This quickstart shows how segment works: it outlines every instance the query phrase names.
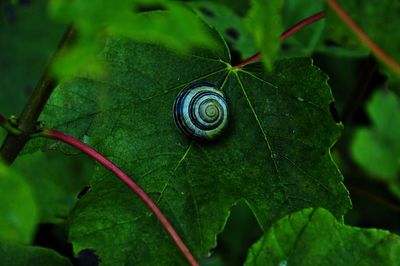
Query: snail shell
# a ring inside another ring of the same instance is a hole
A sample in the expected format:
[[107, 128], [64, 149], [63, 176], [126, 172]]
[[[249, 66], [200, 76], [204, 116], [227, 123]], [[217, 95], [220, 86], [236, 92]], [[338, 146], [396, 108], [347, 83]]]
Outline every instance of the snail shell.
[[228, 118], [228, 109], [224, 94], [218, 86], [212, 83], [206, 82], [195, 82], [190, 84], [180, 92], [175, 101], [173, 109], [174, 119], [177, 126], [183, 133], [192, 138], [206, 140], [210, 140], [215, 138], [220, 135], [227, 126]]

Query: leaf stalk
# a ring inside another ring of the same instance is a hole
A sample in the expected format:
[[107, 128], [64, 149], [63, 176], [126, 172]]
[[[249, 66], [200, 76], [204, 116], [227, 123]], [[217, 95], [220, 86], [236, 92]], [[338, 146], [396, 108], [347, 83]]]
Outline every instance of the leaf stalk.
[[198, 266], [199, 264], [191, 253], [190, 251], [172, 225], [156, 204], [146, 193], [143, 189], [118, 167], [104, 156], [92, 148], [80, 141], [62, 132], [51, 129], [44, 129], [41, 133], [33, 135], [36, 137], [45, 137], [55, 139], [61, 141], [74, 147], [83, 152], [98, 162], [113, 173], [133, 191], [149, 208], [156, 217], [173, 240], [190, 265], [194, 266]]

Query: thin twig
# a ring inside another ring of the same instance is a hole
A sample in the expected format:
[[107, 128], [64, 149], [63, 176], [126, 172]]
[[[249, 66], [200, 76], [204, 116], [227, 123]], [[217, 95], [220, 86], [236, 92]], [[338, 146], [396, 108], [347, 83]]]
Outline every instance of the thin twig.
[[393, 58], [388, 55], [369, 37], [360, 27], [346, 12], [337, 2], [336, 0], [326, 0], [328, 5], [340, 18], [349, 28], [361, 41], [361, 42], [365, 44], [377, 58], [384, 63], [397, 74], [400, 75], [400, 64], [393, 59]]
[[[313, 23], [325, 17], [325, 13], [321, 11], [321, 12], [316, 13], [302, 20], [293, 26], [291, 27], [283, 33], [282, 33], [280, 37], [280, 41], [284, 41], [285, 40], [301, 29], [308, 25]], [[257, 61], [261, 59], [261, 55], [259, 52], [242, 62], [239, 63], [234, 66], [235, 67], [239, 68], [245, 66], [249, 64]]]
[[68, 144], [80, 150], [91, 157], [97, 161], [106, 168], [112, 172], [134, 192], [150, 209], [160, 222], [176, 244], [189, 263], [193, 266], [198, 266], [198, 263], [185, 244], [161, 210], [157, 206], [151, 198], [144, 192], [142, 188], [137, 185], [132, 179], [113, 163], [98, 152], [80, 141], [70, 136], [56, 130], [48, 129], [37, 135], [51, 138], [56, 139], [63, 142]]

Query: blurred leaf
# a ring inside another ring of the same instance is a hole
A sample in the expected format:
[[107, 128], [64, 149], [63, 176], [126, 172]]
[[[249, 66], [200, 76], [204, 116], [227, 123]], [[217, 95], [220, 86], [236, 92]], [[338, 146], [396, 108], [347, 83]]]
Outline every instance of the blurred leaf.
[[5, 241], [12, 241], [22, 243], [30, 243], [36, 228], [38, 212], [35, 198], [30, 187], [22, 176], [13, 171], [0, 161], [0, 187], [1, 191], [0, 196], [0, 240]]
[[50, 249], [40, 247], [28, 246], [3, 242], [0, 242], [0, 265], [15, 266], [48, 266], [52, 265], [63, 266], [70, 266], [72, 265], [69, 260], [63, 257], [54, 251]]
[[226, 41], [235, 49], [240, 52], [243, 60], [248, 58], [258, 52], [251, 34], [241, 18], [230, 9], [224, 5], [207, 1], [196, 1], [189, 4], [203, 20], [210, 25], [219, 31]]
[[[284, 56], [308, 56], [312, 54], [321, 43], [325, 24], [323, 19], [310, 25], [309, 25], [284, 41], [285, 50], [282, 51]], [[286, 0], [282, 9], [282, 22], [285, 30], [289, 29], [302, 20], [314, 14], [323, 10], [323, 0], [314, 0], [305, 4], [304, 0]]]
[[[43, 0], [38, 0], [28, 4], [9, 7], [14, 13], [13, 17], [0, 17], [0, 71], [1, 75], [0, 82], [0, 113], [4, 115], [19, 114], [23, 107], [32, 90], [38, 81], [44, 70], [48, 59], [55, 50], [59, 41], [62, 36], [65, 26], [51, 21], [46, 14], [46, 7], [47, 1]], [[3, 11], [0, 4], [0, 12]]]
[[[356, 49], [344, 47], [334, 43], [330, 37], [329, 33], [326, 29], [326, 23], [324, 18], [319, 21], [308, 25], [303, 29], [297, 32], [284, 41], [281, 56], [285, 57], [310, 56], [316, 52], [323, 53], [329, 56], [341, 58], [354, 58], [364, 57], [369, 54], [368, 50], [361, 48]], [[285, 30], [289, 29], [304, 19], [324, 10], [324, 0], [315, 0], [304, 4], [304, 0], [286, 0], [283, 9], [282, 21], [283, 21]]]
[[84, 186], [89, 184], [89, 178], [92, 173], [91, 169], [93, 165], [91, 160], [85, 156], [69, 156], [56, 152], [36, 152], [35, 154], [22, 156], [18, 157], [13, 166], [13, 168], [24, 174], [33, 191], [38, 202], [40, 213], [40, 223], [59, 223], [65, 221], [66, 218], [78, 199], [78, 195]]
[[[377, 45], [396, 61], [400, 63], [400, 47], [394, 38], [393, 33], [398, 31], [398, 26], [400, 22], [400, 6], [398, 0], [372, 0], [368, 1], [358, 0], [350, 1], [338, 0], [338, 2], [346, 12]], [[331, 37], [338, 43], [347, 47], [358, 49], [361, 47], [365, 47], [358, 38], [349, 29], [330, 8], [327, 7], [327, 25]], [[393, 73], [385, 68], [385, 72], [386, 72], [400, 81], [400, 78]]]
[[[367, 111], [372, 123], [370, 127], [359, 128], [355, 133], [351, 147], [351, 152], [354, 159], [366, 172], [372, 176], [386, 180], [393, 186], [400, 186], [400, 143], [399, 139], [400, 133], [400, 100], [392, 91], [377, 91], [367, 105]], [[394, 191], [399, 188], [393, 188]]]
[[[198, 258], [207, 256], [216, 243], [216, 235], [222, 231], [232, 205], [242, 198], [246, 200], [263, 228], [287, 213], [310, 206], [322, 206], [331, 210], [338, 218], [350, 208], [348, 193], [342, 183], [342, 176], [332, 161], [329, 150], [340, 134], [342, 127], [334, 122], [329, 111], [329, 105], [332, 99], [326, 76], [307, 59], [284, 60], [277, 63], [273, 74], [265, 75], [260, 64], [254, 64], [245, 69], [232, 68], [229, 63], [229, 52], [221, 39], [217, 50], [197, 50], [191, 55], [178, 54], [159, 45], [110, 39], [104, 49], [103, 60], [107, 62], [108, 75], [104, 78], [83, 76], [61, 83], [52, 96], [41, 118], [56, 128], [80, 138], [89, 137], [91, 145], [117, 163], [148, 192], [170, 219]], [[71, 238], [75, 252], [88, 248], [95, 250], [105, 264], [173, 264], [182, 263], [183, 259], [169, 238], [143, 204], [126, 186], [105, 170], [99, 167], [91, 181], [91, 189], [79, 202], [71, 217]], [[171, 110], [177, 93], [190, 83], [199, 80], [217, 83], [226, 92], [231, 112], [231, 124], [224, 137], [213, 143], [194, 142], [181, 135], [174, 123]]]
[[287, 265], [398, 265], [400, 253], [400, 237], [387, 231], [374, 229], [364, 229], [344, 225], [336, 220], [334, 216], [326, 210], [322, 209], [306, 209], [301, 211], [287, 216], [276, 222], [258, 242], [250, 249], [247, 260], [245, 265], [278, 265], [282, 266]]
[[[248, 11], [250, 7], [250, 4], [251, 0], [234, 1], [230, 0], [213, 0], [212, 2], [214, 3], [221, 4], [229, 8], [237, 14], [238, 16], [243, 17]], [[195, 3], [200, 2], [205, 2], [204, 0], [192, 0], [191, 2]], [[211, 2], [212, 1], [208, 1], [206, 2]]]
[[274, 62], [280, 49], [280, 36], [283, 31], [281, 12], [283, 4], [283, 0], [252, 0], [252, 5], [247, 16], [247, 24], [248, 28], [252, 33], [259, 50], [262, 55], [262, 59], [267, 70], [271, 70]]
[[[69, 77], [74, 74], [83, 72], [102, 73], [102, 66], [96, 58], [102, 46], [106, 36], [123, 37], [132, 39], [164, 44], [172, 49], [176, 49], [182, 52], [189, 52], [192, 47], [204, 46], [211, 48], [216, 45], [214, 41], [209, 35], [209, 31], [207, 27], [193, 12], [178, 1], [155, 0], [122, 0], [110, 1], [96, 0], [92, 1], [80, 0], [71, 1], [65, 0], [54, 0], [49, 3], [52, 16], [64, 22], [73, 23], [77, 29], [79, 38], [75, 45], [61, 57], [55, 67], [56, 73], [62, 77]], [[154, 9], [154, 12], [147, 12]]]

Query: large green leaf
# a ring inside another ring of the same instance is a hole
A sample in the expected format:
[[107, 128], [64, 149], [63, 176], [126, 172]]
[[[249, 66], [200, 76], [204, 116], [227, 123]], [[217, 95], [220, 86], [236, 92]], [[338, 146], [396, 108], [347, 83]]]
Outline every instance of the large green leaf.
[[[182, 55], [160, 46], [139, 42], [108, 39], [102, 58], [108, 69], [108, 76], [104, 78], [83, 76], [61, 83], [52, 96], [42, 118], [56, 128], [83, 139], [119, 165], [147, 191], [169, 218], [197, 257], [204, 257], [216, 243], [216, 236], [223, 228], [232, 205], [239, 200], [245, 199], [264, 230], [275, 220], [290, 212], [311, 206], [320, 206], [329, 209], [339, 218], [350, 208], [348, 193], [342, 183], [342, 176], [331, 159], [330, 148], [340, 135], [341, 127], [333, 121], [328, 106], [333, 100], [327, 82], [327, 76], [314, 66], [309, 59], [292, 59], [278, 62], [273, 73], [265, 75], [261, 63], [243, 69], [231, 68], [227, 48], [221, 40], [218, 51], [198, 50], [190, 55]], [[183, 259], [157, 221], [129, 189], [112, 175], [98, 167], [91, 182], [91, 189], [79, 202], [71, 217], [71, 238], [75, 252], [85, 249], [94, 249], [104, 264], [176, 264]], [[196, 80], [213, 82], [221, 86], [227, 95], [230, 111], [229, 129], [218, 141], [207, 143], [195, 142], [182, 135], [175, 126], [172, 114], [172, 106], [176, 96], [183, 87]]]
[[399, 140], [400, 132], [400, 100], [392, 91], [378, 91], [373, 95], [372, 99], [368, 102], [367, 111], [372, 123], [372, 127], [361, 127], [356, 130], [351, 147], [351, 152], [354, 159], [367, 173], [375, 178], [379, 178], [386, 181], [394, 192], [400, 197], [400, 144]]
[[11, 241], [22, 243], [30, 243], [31, 240], [35, 231], [36, 225], [38, 221], [38, 213], [36, 200], [30, 187], [22, 176], [11, 170], [0, 161], [0, 187], [1, 191], [0, 196], [0, 240]]
[[93, 165], [92, 161], [82, 155], [78, 156], [70, 156], [53, 151], [51, 152], [39, 152], [18, 157], [12, 167], [24, 175], [27, 182], [31, 187], [36, 199], [38, 203], [40, 220], [41, 223], [59, 223], [65, 221], [70, 211], [78, 200], [77, 196], [84, 186], [88, 184], [92, 171]]
[[347, 226], [339, 222], [327, 210], [321, 209], [306, 209], [299, 212], [286, 216], [274, 224], [268, 231], [250, 250], [245, 265], [343, 265], [398, 265], [400, 258], [400, 237], [387, 231], [374, 229], [363, 229], [355, 227]]
[[23, 266], [27, 265], [32, 266], [54, 265], [61, 266], [68, 266], [72, 265], [69, 260], [61, 256], [54, 251], [53, 250], [40, 247], [26, 246], [18, 244], [13, 244], [4, 242], [0, 242], [0, 265], [15, 266]]

